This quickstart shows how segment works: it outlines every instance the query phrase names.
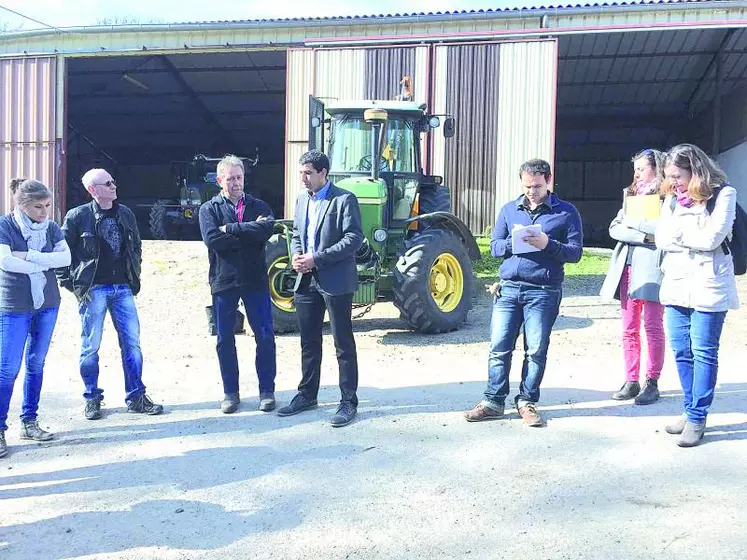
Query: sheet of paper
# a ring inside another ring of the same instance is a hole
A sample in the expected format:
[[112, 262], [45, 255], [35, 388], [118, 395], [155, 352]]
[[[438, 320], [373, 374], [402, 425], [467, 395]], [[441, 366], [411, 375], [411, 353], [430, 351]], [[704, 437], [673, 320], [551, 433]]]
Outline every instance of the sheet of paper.
[[512, 254], [520, 254], [539, 251], [539, 249], [529, 244], [522, 239], [530, 233], [542, 233], [542, 227], [540, 224], [536, 224], [525, 226], [514, 224], [512, 231]]

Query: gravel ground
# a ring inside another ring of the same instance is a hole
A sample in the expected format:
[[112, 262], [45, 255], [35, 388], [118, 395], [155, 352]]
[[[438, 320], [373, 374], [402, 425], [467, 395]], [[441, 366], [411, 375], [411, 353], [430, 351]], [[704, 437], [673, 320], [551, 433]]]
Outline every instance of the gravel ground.
[[[21, 387], [17, 382], [7, 438], [12, 452], [0, 461], [0, 558], [15, 558], [390, 558], [687, 559], [747, 557], [747, 484], [747, 377], [747, 310], [729, 313], [722, 342], [718, 391], [709, 421], [706, 444], [692, 450], [679, 449], [661, 427], [680, 412], [680, 394], [670, 354], [661, 379], [662, 401], [644, 408], [608, 400], [623, 381], [618, 307], [596, 297], [602, 277], [570, 279], [553, 337], [541, 404], [549, 425], [541, 430], [523, 427], [515, 411], [502, 421], [468, 425], [460, 414], [479, 400], [485, 384], [490, 297], [479, 293], [465, 328], [451, 334], [427, 336], [408, 332], [391, 304], [381, 304], [355, 323], [361, 374], [359, 420], [339, 431], [328, 426], [339, 396], [332, 343], [326, 335], [320, 409], [290, 418], [258, 413], [251, 335], [237, 338], [242, 368], [242, 411], [226, 417], [217, 410], [221, 391], [213, 338], [208, 336], [203, 307], [209, 303], [206, 249], [198, 242], [145, 242], [144, 289], [139, 298], [148, 392], [168, 409], [162, 417], [127, 415], [115, 333], [109, 323], [103, 344], [101, 386], [106, 390], [107, 416], [96, 423], [85, 420], [77, 365], [79, 322], [73, 297], [65, 294], [53, 345], [48, 356], [40, 422], [59, 436], [47, 445], [19, 441], [17, 434]], [[281, 403], [290, 399], [301, 375], [297, 335], [278, 336], [278, 396]], [[741, 300], [747, 304], [747, 277], [740, 278]], [[515, 360], [513, 380], [518, 381], [520, 360]]]

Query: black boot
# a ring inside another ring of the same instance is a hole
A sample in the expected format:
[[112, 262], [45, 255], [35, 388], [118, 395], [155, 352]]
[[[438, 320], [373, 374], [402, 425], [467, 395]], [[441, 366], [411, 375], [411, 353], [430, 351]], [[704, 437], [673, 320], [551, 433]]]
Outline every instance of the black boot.
[[655, 379], [647, 379], [643, 390], [636, 396], [634, 401], [636, 405], [647, 405], [656, 402], [659, 398], [658, 381]]
[[617, 400], [629, 400], [635, 398], [640, 392], [640, 386], [639, 382], [636, 381], [632, 382], [627, 382], [622, 386], [620, 390], [612, 395], [612, 399]]

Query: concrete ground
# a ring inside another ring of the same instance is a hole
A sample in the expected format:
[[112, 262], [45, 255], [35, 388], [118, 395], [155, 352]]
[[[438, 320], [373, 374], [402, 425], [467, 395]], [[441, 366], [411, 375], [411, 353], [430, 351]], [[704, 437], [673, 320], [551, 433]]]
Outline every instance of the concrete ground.
[[[360, 365], [359, 420], [342, 430], [328, 426], [339, 396], [332, 343], [326, 335], [320, 408], [288, 419], [258, 412], [251, 335], [236, 338], [242, 363], [242, 409], [229, 417], [218, 411], [221, 390], [213, 339], [207, 335], [203, 306], [209, 303], [205, 251], [200, 243], [148, 242], [145, 246], [144, 292], [139, 296], [147, 391], [168, 410], [162, 417], [146, 417], [125, 413], [122, 375], [114, 330], [108, 323], [102, 354], [101, 386], [106, 390], [106, 417], [94, 423], [83, 418], [82, 384], [77, 371], [79, 320], [73, 298], [65, 294], [53, 346], [48, 358], [40, 414], [41, 424], [56, 432], [57, 439], [45, 445], [20, 441], [17, 436], [21, 389], [19, 378], [11, 407], [8, 456], [0, 460], [0, 558], [222, 558], [367, 559], [371, 558], [600, 559], [747, 559], [747, 308], [729, 314], [722, 340], [718, 389], [703, 446], [680, 450], [662, 426], [680, 413], [681, 393], [669, 352], [661, 382], [662, 400], [645, 408], [608, 399], [623, 381], [618, 307], [598, 299], [599, 277], [570, 281], [554, 334], [541, 402], [547, 428], [525, 428], [514, 411], [504, 420], [472, 425], [461, 414], [480, 399], [485, 386], [490, 299], [480, 294], [464, 328], [452, 334], [427, 336], [408, 332], [391, 304], [381, 304], [355, 323]], [[278, 397], [281, 403], [291, 398], [301, 375], [297, 335], [278, 336]], [[516, 392], [521, 353], [516, 354], [512, 389]], [[747, 279], [741, 277], [740, 292], [747, 307]]]

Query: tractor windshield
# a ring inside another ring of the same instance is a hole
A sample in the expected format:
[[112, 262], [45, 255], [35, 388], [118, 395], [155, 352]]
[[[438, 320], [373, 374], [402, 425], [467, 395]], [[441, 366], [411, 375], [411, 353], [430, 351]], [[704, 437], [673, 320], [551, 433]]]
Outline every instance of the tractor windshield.
[[[329, 150], [331, 167], [330, 174], [337, 176], [343, 175], [348, 176], [358, 173], [370, 173], [372, 164], [371, 148], [373, 129], [360, 115], [342, 115], [333, 119], [330, 137]], [[378, 162], [380, 172], [407, 173], [418, 173], [416, 162], [414, 121], [392, 115], [384, 127], [379, 146], [378, 154], [374, 157]]]

